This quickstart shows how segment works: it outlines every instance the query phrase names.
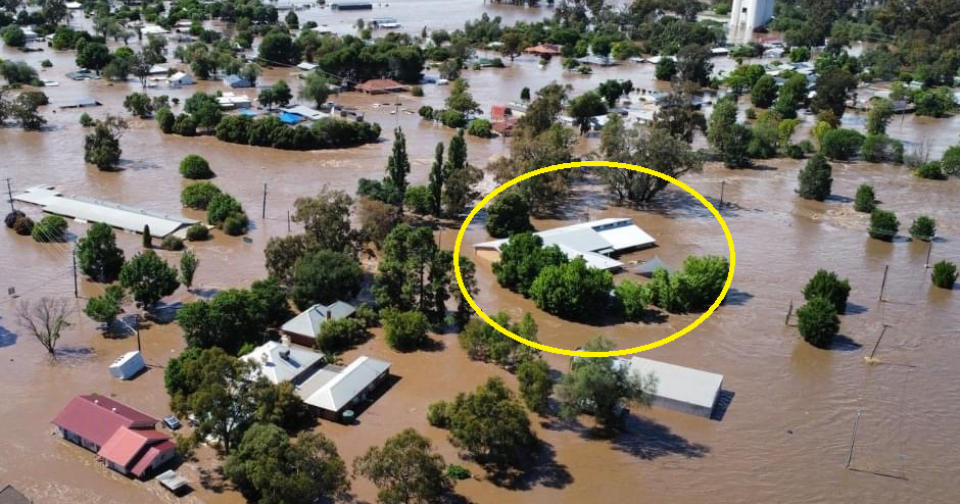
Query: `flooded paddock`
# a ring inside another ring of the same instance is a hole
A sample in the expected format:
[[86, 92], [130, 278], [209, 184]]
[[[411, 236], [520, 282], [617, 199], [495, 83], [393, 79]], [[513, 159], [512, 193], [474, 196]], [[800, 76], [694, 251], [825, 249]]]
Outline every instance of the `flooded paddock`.
[[[775, 160], [751, 170], [728, 170], [713, 164], [683, 180], [716, 204], [723, 184], [723, 213], [737, 247], [737, 272], [725, 304], [693, 333], [643, 356], [725, 375], [723, 419], [707, 420], [661, 409], [635, 409], [625, 433], [613, 439], [594, 439], [587, 425], [531, 416], [545, 447], [538, 467], [516, 488], [497, 487], [489, 481], [465, 480], [455, 490], [472, 502], [578, 503], [583, 502], [953, 502], [958, 494], [956, 440], [960, 438], [960, 368], [960, 292], [932, 288], [925, 268], [927, 245], [904, 239], [911, 220], [922, 213], [935, 217], [939, 228], [931, 259], [960, 261], [960, 220], [957, 215], [960, 179], [939, 182], [917, 179], [904, 167], [835, 162], [833, 194], [825, 203], [802, 201], [793, 194], [801, 161]], [[381, 178], [395, 125], [405, 128], [412, 165], [411, 183], [425, 183], [437, 141], [448, 142], [454, 131], [419, 120], [418, 106], [441, 104], [449, 89], [425, 85], [426, 97], [340, 95], [335, 101], [357, 107], [385, 129], [381, 143], [345, 150], [294, 152], [225, 144], [211, 137], [187, 138], [161, 134], [153, 121], [134, 119], [122, 139], [124, 170], [106, 174], [83, 164], [81, 114], [122, 113], [122, 101], [137, 85], [69, 81], [62, 74], [73, 69], [73, 52], [14, 53], [0, 47], [0, 57], [54, 62], [40, 75], [58, 79], [62, 85], [45, 89], [53, 104], [45, 109], [48, 131], [0, 130], [1, 178], [10, 177], [15, 191], [50, 183], [65, 193], [104, 199], [157, 211], [178, 212], [180, 189], [186, 184], [177, 172], [178, 161], [191, 152], [205, 157], [218, 176], [213, 182], [242, 201], [253, 222], [248, 241], [216, 234], [212, 241], [190, 244], [201, 260], [195, 287], [200, 297], [264, 277], [263, 248], [270, 237], [288, 234], [287, 213], [296, 197], [312, 195], [325, 186], [354, 193], [358, 178]], [[3, 296], [0, 309], [0, 484], [12, 484], [40, 504], [241, 503], [241, 495], [219, 484], [209, 449], [198, 452], [199, 462], [180, 467], [196, 491], [179, 500], [153, 482], [132, 481], [96, 463], [93, 454], [57, 439], [49, 422], [73, 395], [97, 392], [158, 416], [168, 413], [169, 399], [163, 388], [163, 366], [185, 346], [177, 324], [153, 324], [140, 332], [148, 371], [129, 383], [111, 379], [106, 368], [115, 357], [137, 347], [137, 337], [105, 338], [77, 306], [55, 362], [15, 323], [15, 301]], [[515, 386], [515, 378], [497, 367], [468, 361], [452, 333], [434, 336], [445, 344], [443, 350], [400, 354], [387, 349], [380, 334], [343, 358], [365, 354], [391, 361], [397, 380], [351, 427], [322, 421], [318, 429], [335, 441], [346, 462], [410, 426], [431, 438], [449, 464], [459, 460], [444, 431], [426, 425], [426, 405], [474, 388], [493, 375]], [[536, 221], [540, 229], [580, 220], [626, 215], [658, 240], [658, 247], [624, 256], [625, 261], [658, 257], [675, 267], [689, 254], [726, 254], [726, 243], [714, 217], [687, 194], [670, 188], [654, 207], [638, 210], [613, 206], [590, 181], [576, 185], [574, 196], [557, 219]], [[585, 325], [564, 321], [536, 310], [531, 302], [498, 287], [487, 262], [479, 260], [477, 303], [487, 312], [534, 313], [543, 343], [570, 349], [601, 333], [622, 348], [653, 342], [689, 324], [696, 316], [670, 316], [661, 324]], [[72, 298], [71, 249], [87, 226], [70, 222], [70, 244], [39, 244], [4, 229], [0, 238], [0, 288], [14, 287], [22, 300], [54, 295]], [[483, 108], [515, 99], [524, 85], [534, 90], [553, 81], [571, 84], [577, 94], [609, 78], [632, 78], [637, 88], [654, 89], [653, 67], [633, 64], [596, 70], [590, 77], [563, 73], [557, 60], [542, 70], [534, 58], [520, 57], [507, 69], [464, 73]], [[808, 346], [784, 320], [789, 304], [801, 305], [801, 286], [822, 266], [850, 280], [853, 290], [837, 343], [827, 351]], [[373, 14], [394, 16], [404, 25], [455, 27], [487, 10], [514, 21], [539, 14], [473, 2], [441, 2], [457, 10], [441, 19], [437, 0], [399, 1]], [[897, 211], [902, 235], [893, 244], [870, 240], [866, 233], [868, 216], [852, 211], [852, 198], [860, 183], [873, 183], [883, 208]], [[930, 141], [935, 155], [956, 141], [957, 119], [931, 120], [909, 117], [892, 121], [889, 134], [911, 142]], [[468, 138], [470, 162], [479, 166], [508, 150], [505, 141]], [[167, 94], [184, 99], [194, 92], [225, 89], [218, 81], [180, 89], [150, 88], [149, 95]], [[98, 99], [104, 108], [57, 111], [57, 102], [88, 96]], [[472, 244], [490, 239], [477, 219], [465, 235], [464, 255], [473, 255]], [[373, 502], [377, 491], [367, 480], [353, 480], [353, 491], [360, 502]], [[129, 258], [140, 249], [140, 237], [119, 232], [118, 240]], [[449, 221], [438, 235], [443, 248], [452, 248], [459, 222]], [[885, 364], [865, 365], [884, 323], [890, 326], [875, 353]], [[861, 417], [850, 470], [845, 469], [857, 411]], [[80, 281], [80, 297], [100, 295], [103, 286]], [[287, 70], [270, 69], [261, 81], [292, 80]], [[568, 358], [547, 354], [547, 361], [559, 372], [568, 370]], [[316, 9], [301, 14], [302, 21], [332, 15]], [[182, 289], [167, 301], [187, 302], [195, 297]], [[886, 265], [889, 269], [883, 303], [877, 300]], [[593, 136], [580, 143], [579, 153], [597, 147]], [[266, 218], [261, 218], [264, 183], [267, 187]], [[175, 262], [177, 253], [158, 252]], [[22, 207], [35, 218], [38, 209]]]

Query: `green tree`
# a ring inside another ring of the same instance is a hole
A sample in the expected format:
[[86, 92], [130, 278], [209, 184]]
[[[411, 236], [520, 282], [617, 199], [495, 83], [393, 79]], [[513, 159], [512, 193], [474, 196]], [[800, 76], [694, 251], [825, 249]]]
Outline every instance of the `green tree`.
[[625, 319], [631, 321], [639, 321], [646, 313], [646, 307], [649, 302], [647, 291], [641, 284], [630, 280], [625, 280], [614, 287], [617, 300], [622, 310]]
[[289, 318], [290, 312], [284, 292], [276, 280], [271, 278], [253, 283], [250, 289], [230, 289], [218, 292], [210, 301], [203, 300], [187, 303], [177, 314], [177, 321], [184, 333], [184, 338], [189, 346], [203, 348], [219, 347], [235, 355], [245, 343], [260, 344], [263, 340], [263, 334], [270, 327], [277, 327]]
[[960, 145], [956, 146], [952, 146], [947, 149], [944, 154], [941, 161], [942, 169], [948, 175], [960, 176]]
[[469, 85], [466, 80], [459, 78], [452, 83], [450, 94], [445, 102], [447, 109], [454, 110], [466, 114], [480, 110], [479, 105], [473, 98], [469, 91]]
[[840, 323], [834, 304], [829, 300], [823, 297], [814, 297], [803, 306], [797, 310], [799, 332], [805, 341], [818, 348], [828, 348], [839, 331]]
[[737, 103], [732, 99], [725, 98], [718, 101], [711, 115], [708, 125], [707, 136], [710, 143], [720, 154], [726, 166], [733, 168], [747, 167], [751, 165], [747, 151], [751, 138], [751, 133], [749, 129], [736, 123], [737, 113]]
[[533, 231], [534, 229], [530, 221], [530, 211], [529, 206], [521, 195], [515, 192], [509, 192], [498, 197], [489, 207], [486, 228], [489, 234], [495, 238], [505, 238], [518, 233]]
[[313, 254], [305, 256], [297, 262], [294, 270], [293, 283], [290, 295], [294, 302], [300, 310], [304, 310], [317, 303], [329, 304], [338, 300], [351, 299], [359, 293], [363, 280], [363, 271], [358, 260], [330, 250], [321, 250]]
[[542, 359], [525, 360], [518, 366], [517, 373], [520, 395], [528, 409], [542, 414], [547, 411], [549, 398], [553, 391], [554, 383], [549, 365]]
[[[518, 365], [535, 357], [539, 354], [538, 350], [506, 337], [484, 321], [473, 317], [458, 334], [459, 345], [464, 349], [471, 360], [490, 362], [509, 369], [516, 369]], [[502, 327], [529, 341], [537, 342], [538, 327], [528, 312], [519, 323], [512, 323], [508, 314], [501, 311], [494, 315], [493, 319]]]
[[0, 38], [2, 38], [5, 44], [10, 47], [24, 47], [26, 44], [26, 37], [24, 31], [19, 26], [11, 24], [11, 25], [4, 27], [0, 32]]
[[943, 171], [940, 161], [930, 161], [920, 165], [914, 172], [916, 177], [931, 180], [945, 180], [947, 177]]
[[85, 69], [94, 70], [99, 75], [101, 70], [110, 62], [111, 58], [110, 52], [106, 45], [98, 42], [85, 42], [76, 46], [77, 51], [76, 62], [77, 66]]
[[140, 118], [147, 117], [153, 112], [153, 105], [149, 96], [144, 93], [132, 93], [125, 98], [123, 105], [133, 116], [142, 117]]
[[789, 119], [796, 118], [798, 109], [803, 108], [807, 106], [808, 84], [806, 77], [801, 74], [791, 74], [780, 89], [775, 103], [774, 108], [782, 117]]
[[95, 281], [107, 283], [116, 280], [124, 263], [125, 259], [123, 250], [117, 247], [115, 233], [109, 225], [101, 223], [95, 223], [90, 226], [85, 237], [79, 240], [76, 252], [80, 268], [83, 273]]
[[829, 130], [824, 133], [821, 139], [820, 152], [829, 158], [840, 160], [848, 160], [854, 158], [860, 151], [865, 139], [863, 135], [854, 130], [838, 128]]
[[542, 270], [549, 266], [561, 265], [568, 261], [566, 255], [556, 246], [544, 247], [542, 238], [531, 233], [522, 233], [511, 236], [507, 242], [500, 247], [500, 259], [492, 265], [492, 269], [500, 286], [527, 296], [532, 285]]
[[778, 90], [776, 82], [773, 76], [765, 75], [756, 82], [751, 91], [751, 101], [754, 106], [760, 108], [768, 108], [773, 104], [777, 97]]
[[387, 174], [387, 178], [398, 191], [398, 200], [392, 202], [397, 209], [397, 214], [402, 214], [403, 204], [405, 194], [408, 184], [407, 177], [410, 172], [410, 163], [407, 153], [405, 136], [401, 128], [395, 128], [395, 138], [393, 143], [392, 152], [388, 159], [386, 170]]
[[909, 230], [911, 236], [914, 240], [925, 241], [931, 241], [936, 235], [936, 223], [934, 219], [926, 215], [921, 215], [914, 220]]
[[823, 155], [818, 154], [810, 159], [802, 170], [798, 173], [799, 186], [797, 190], [798, 195], [803, 198], [819, 201], [824, 201], [830, 194], [833, 180], [832, 177], [832, 168]]
[[432, 209], [431, 213], [435, 216], [440, 217], [442, 210], [442, 198], [445, 173], [443, 160], [444, 146], [442, 142], [438, 142], [435, 151], [435, 157], [431, 169], [429, 177], [429, 193], [430, 191]]
[[171, 295], [179, 286], [176, 269], [171, 267], [150, 249], [136, 255], [122, 267], [119, 276], [120, 284], [129, 291], [139, 306], [148, 311], [154, 307], [163, 297]]
[[208, 162], [201, 156], [194, 154], [189, 154], [180, 162], [179, 169], [180, 174], [185, 178], [189, 179], [198, 180], [209, 179], [215, 177], [215, 173], [211, 169]]
[[[570, 420], [582, 414], [592, 414], [602, 428], [607, 429], [621, 427], [624, 407], [630, 404], [648, 404], [655, 390], [655, 378], [651, 376], [639, 376], [631, 371], [627, 366], [615, 366], [611, 357], [575, 358], [570, 372], [564, 375], [556, 388], [556, 394], [561, 407], [561, 416]], [[587, 342], [584, 349], [588, 351], [609, 351], [613, 349], [613, 343], [601, 337], [597, 337]]]
[[899, 228], [899, 222], [894, 212], [876, 209], [871, 212], [870, 225], [868, 231], [870, 237], [876, 239], [889, 242], [893, 240], [897, 233]]
[[932, 271], [932, 282], [935, 286], [946, 289], [951, 290], [953, 289], [958, 277], [957, 267], [954, 263], [942, 260], [934, 264]]
[[216, 195], [221, 194], [221, 190], [215, 185], [209, 182], [197, 182], [189, 185], [182, 190], [181, 195], [181, 202], [184, 207], [201, 210], [206, 210], [213, 199]]
[[478, 169], [467, 163], [467, 148], [462, 128], [451, 140], [448, 152], [448, 161], [445, 167], [444, 184], [442, 200], [448, 214], [460, 215], [468, 205], [478, 197], [477, 184], [483, 179], [483, 173]]
[[270, 64], [280, 64], [284, 65], [293, 63], [299, 59], [299, 52], [290, 36], [279, 29], [275, 29], [266, 34], [262, 39], [260, 44], [258, 53], [259, 59], [263, 60]]
[[90, 298], [83, 312], [93, 320], [103, 324], [103, 328], [104, 334], [108, 334], [117, 316], [123, 312], [121, 305], [124, 295], [123, 289], [115, 284], [107, 287], [106, 292], [102, 295]]
[[105, 120], [96, 122], [94, 131], [85, 136], [84, 147], [84, 158], [85, 162], [92, 164], [102, 171], [109, 171], [115, 169], [121, 158], [122, 152], [120, 145], [120, 139], [124, 130], [128, 127], [126, 121], [118, 117], [108, 116]]
[[845, 111], [848, 94], [856, 88], [857, 78], [845, 69], [833, 67], [820, 73], [817, 82], [817, 93], [811, 103], [811, 110], [816, 113], [827, 110], [832, 111], [837, 118], [842, 117]]
[[430, 440], [418, 433], [413, 429], [407, 428], [386, 441], [383, 447], [373, 446], [364, 454], [353, 461], [354, 474], [362, 475], [372, 481], [378, 487], [377, 502], [384, 504], [404, 504], [418, 502], [439, 502], [452, 486], [451, 482], [444, 474], [446, 464], [443, 457], [433, 451]]
[[677, 63], [670, 57], [666, 56], [662, 56], [655, 67], [655, 79], [661, 81], [671, 81], [678, 73]]
[[855, 197], [854, 204], [854, 208], [857, 212], [870, 213], [876, 209], [876, 198], [874, 190], [872, 186], [868, 184], [861, 184], [858, 188]]
[[607, 113], [607, 106], [600, 94], [595, 91], [589, 91], [571, 100], [568, 108], [568, 112], [573, 119], [575, 125], [579, 127], [579, 131], [582, 136], [590, 130], [592, 117], [601, 116]]
[[327, 354], [337, 354], [342, 352], [350, 347], [359, 343], [366, 337], [368, 333], [362, 322], [353, 318], [346, 318], [326, 321], [321, 327], [318, 335], [315, 341], [315, 348]]
[[141, 234], [142, 244], [142, 248], [147, 249], [152, 248], [152, 237], [151, 232], [149, 226], [145, 224]]
[[403, 352], [415, 350], [422, 347], [428, 340], [427, 331], [430, 327], [430, 322], [424, 314], [418, 311], [409, 311], [403, 312], [393, 309], [387, 309], [382, 312], [382, 316], [387, 344], [393, 349]]
[[294, 205], [293, 221], [303, 224], [305, 232], [315, 244], [317, 248], [350, 254], [355, 253], [357, 234], [352, 228], [350, 217], [350, 209], [354, 202], [352, 198], [345, 192], [341, 190], [331, 190], [325, 187], [314, 197], [300, 197], [295, 200]]
[[548, 266], [542, 269], [530, 288], [530, 296], [537, 307], [555, 315], [574, 320], [588, 320], [597, 318], [610, 302], [610, 293], [613, 288], [612, 276], [609, 272], [588, 266], [583, 258], [578, 257], [568, 263], [557, 266]]
[[412, 213], [419, 215], [431, 215], [433, 206], [433, 199], [428, 186], [412, 186], [407, 189], [404, 204]]
[[300, 92], [301, 99], [308, 99], [314, 102], [319, 109], [327, 100], [330, 94], [330, 83], [326, 76], [322, 74], [314, 72], [307, 75], [303, 87]]
[[334, 443], [319, 433], [303, 433], [293, 441], [281, 428], [268, 423], [257, 423], [247, 430], [235, 453], [231, 454], [224, 465], [224, 473], [250, 501], [265, 504], [289, 504], [313, 502], [342, 497], [350, 488], [346, 465], [339, 455]]
[[866, 115], [866, 130], [869, 135], [880, 135], [886, 133], [886, 129], [894, 113], [893, 103], [890, 100], [882, 98], [876, 98], [871, 102], [871, 106]]
[[209, 224], [218, 226], [223, 225], [226, 220], [233, 215], [238, 214], [243, 214], [243, 209], [240, 203], [235, 198], [228, 194], [222, 192], [213, 195], [207, 206], [207, 215]]
[[188, 292], [191, 290], [195, 274], [200, 262], [195, 253], [190, 250], [186, 250], [180, 258], [179, 281], [187, 288]]
[[821, 269], [808, 282], [802, 290], [805, 300], [810, 301], [816, 297], [821, 297], [828, 300], [833, 304], [836, 311], [841, 314], [845, 312], [847, 301], [851, 288], [847, 279], [840, 280], [836, 273]]
[[615, 107], [619, 98], [625, 93], [622, 84], [618, 81], [613, 79], [609, 79], [599, 84], [597, 91], [603, 98], [609, 107]]
[[522, 405], [499, 378], [490, 378], [485, 384], [468, 394], [459, 394], [454, 402], [449, 404], [448, 411], [450, 432], [453, 444], [469, 452], [478, 463], [496, 470], [503, 470], [514, 467], [520, 467], [529, 461], [534, 450], [540, 443], [530, 428], [530, 421]]

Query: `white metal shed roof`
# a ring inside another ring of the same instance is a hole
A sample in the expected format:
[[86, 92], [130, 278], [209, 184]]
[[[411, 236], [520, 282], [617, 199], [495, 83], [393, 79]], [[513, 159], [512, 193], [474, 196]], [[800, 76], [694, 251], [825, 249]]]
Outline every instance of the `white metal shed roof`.
[[708, 408], [712, 408], [720, 391], [723, 380], [722, 375], [639, 357], [633, 357], [628, 360], [631, 372], [646, 375], [652, 373], [656, 379], [656, 396]]
[[[278, 384], [284, 381], [293, 381], [312, 366], [324, 358], [324, 354], [305, 348], [290, 346], [286, 346], [274, 341], [269, 341], [243, 356], [242, 360], [253, 363], [258, 366], [256, 373], [265, 377], [273, 384]], [[285, 358], [282, 353], [285, 350], [289, 352]]]
[[390, 369], [391, 363], [366, 356], [361, 356], [318, 390], [305, 399], [305, 403], [330, 411], [338, 411], [347, 405], [364, 390], [372, 384], [379, 377]]

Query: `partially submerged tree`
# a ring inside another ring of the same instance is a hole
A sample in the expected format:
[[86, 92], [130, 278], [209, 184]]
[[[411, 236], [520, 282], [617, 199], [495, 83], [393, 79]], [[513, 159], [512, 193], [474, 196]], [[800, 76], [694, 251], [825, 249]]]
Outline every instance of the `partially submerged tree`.
[[179, 287], [176, 269], [169, 266], [167, 262], [151, 250], [147, 250], [134, 256], [131, 260], [122, 267], [119, 277], [120, 284], [129, 291], [139, 306], [148, 311], [152, 309], [162, 298], [171, 294]]
[[808, 282], [802, 290], [805, 300], [810, 301], [816, 297], [822, 297], [828, 300], [833, 304], [836, 311], [841, 314], [845, 312], [847, 301], [851, 288], [847, 279], [842, 280], [833, 272], [821, 268]]
[[875, 209], [871, 214], [870, 225], [868, 229], [868, 235], [872, 238], [884, 241], [893, 241], [899, 229], [899, 222], [895, 214], [890, 211]]
[[108, 334], [111, 330], [112, 326], [118, 315], [124, 312], [121, 305], [125, 294], [121, 286], [115, 285], [107, 287], [106, 292], [102, 295], [90, 298], [83, 312], [93, 320], [103, 324], [103, 328], [104, 334]]
[[365, 454], [355, 459], [353, 465], [354, 473], [366, 477], [378, 487], [377, 501], [383, 504], [402, 504], [420, 502], [438, 502], [451, 488], [451, 481], [443, 474], [446, 466], [443, 457], [433, 451], [430, 440], [418, 433], [414, 429], [408, 428], [388, 439], [382, 447], [376, 446], [370, 447]]
[[188, 292], [191, 291], [195, 274], [200, 262], [195, 253], [191, 250], [186, 250], [180, 258], [179, 281], [187, 288]]
[[798, 173], [799, 185], [797, 192], [801, 198], [819, 201], [824, 201], [830, 194], [833, 180], [832, 177], [832, 168], [823, 155], [817, 154], [808, 161], [803, 169]]
[[86, 135], [84, 145], [84, 158], [85, 162], [92, 164], [102, 171], [110, 171], [116, 169], [121, 157], [120, 139], [128, 126], [124, 119], [108, 115], [104, 120], [96, 121], [94, 131]]
[[508, 192], [499, 196], [490, 206], [487, 213], [486, 229], [493, 238], [505, 238], [518, 233], [533, 231], [533, 227], [530, 221], [530, 210], [529, 206], [522, 196], [516, 192]]
[[21, 327], [37, 339], [50, 355], [55, 355], [55, 350], [62, 331], [71, 324], [67, 320], [72, 312], [67, 299], [43, 297], [36, 301], [20, 300], [17, 305], [17, 311], [18, 321]]
[[941, 288], [951, 290], [953, 289], [958, 277], [958, 273], [956, 264], [945, 260], [941, 260], [934, 265], [932, 269], [932, 274], [931, 278], [934, 285]]
[[520, 395], [528, 409], [542, 414], [547, 411], [549, 398], [553, 392], [554, 382], [549, 365], [542, 359], [531, 359], [522, 362], [517, 369], [517, 377], [519, 384]]
[[876, 196], [873, 187], [867, 184], [861, 184], [857, 190], [854, 201], [854, 208], [857, 212], [872, 213], [876, 208]]
[[828, 348], [839, 331], [840, 322], [833, 302], [826, 298], [818, 296], [813, 298], [797, 310], [798, 328], [801, 336], [811, 345], [821, 348]]
[[117, 247], [115, 233], [109, 225], [101, 223], [95, 223], [90, 226], [85, 237], [79, 240], [76, 253], [81, 271], [95, 281], [108, 283], [116, 280], [124, 263], [125, 259], [123, 250]]

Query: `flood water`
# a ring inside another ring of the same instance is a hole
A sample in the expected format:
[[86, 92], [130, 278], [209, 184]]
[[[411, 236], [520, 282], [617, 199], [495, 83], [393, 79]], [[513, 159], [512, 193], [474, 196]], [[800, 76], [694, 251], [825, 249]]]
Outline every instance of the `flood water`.
[[[594, 439], [588, 426], [531, 416], [546, 449], [540, 467], [521, 489], [502, 488], [482, 479], [459, 482], [455, 491], [474, 502], [582, 503], [587, 502], [955, 502], [958, 494], [960, 379], [960, 288], [950, 292], [932, 288], [926, 264], [927, 246], [901, 237], [892, 245], [867, 238], [867, 216], [853, 212], [851, 201], [859, 183], [873, 183], [883, 207], [897, 211], [903, 236], [915, 216], [928, 213], [939, 223], [931, 260], [960, 261], [959, 179], [942, 182], [918, 180], [906, 168], [862, 163], [834, 164], [833, 197], [824, 203], [801, 201], [793, 194], [801, 161], [777, 160], [752, 170], [732, 171], [713, 165], [683, 180], [716, 204], [723, 184], [723, 213], [737, 247], [736, 275], [726, 303], [693, 333], [643, 356], [723, 374], [726, 406], [721, 419], [707, 420], [661, 409], [635, 409], [627, 432], [613, 439]], [[51, 184], [66, 193], [99, 198], [157, 211], [176, 212], [183, 182], [176, 169], [181, 158], [192, 152], [207, 158], [218, 176], [213, 182], [242, 201], [253, 222], [248, 242], [218, 234], [215, 240], [190, 245], [202, 260], [196, 280], [198, 296], [245, 285], [265, 275], [262, 252], [268, 238], [288, 234], [287, 213], [296, 197], [311, 195], [324, 186], [354, 192], [358, 178], [381, 178], [396, 125], [404, 127], [413, 166], [412, 183], [426, 183], [436, 141], [448, 142], [454, 131], [420, 121], [415, 112], [421, 104], [440, 105], [449, 89], [425, 86], [426, 97], [341, 95], [337, 101], [358, 107], [384, 127], [383, 142], [350, 150], [294, 152], [231, 145], [214, 139], [163, 136], [152, 121], [133, 120], [122, 140], [124, 170], [106, 174], [83, 164], [81, 111], [55, 111], [56, 103], [91, 95], [106, 105], [88, 112], [95, 117], [122, 111], [122, 100], [136, 85], [68, 81], [62, 74], [73, 69], [73, 53], [44, 52], [24, 55], [0, 47], [0, 57], [55, 63], [41, 74], [62, 84], [45, 89], [53, 104], [44, 111], [51, 127], [42, 133], [0, 130], [1, 178], [10, 177], [14, 191]], [[153, 482], [133, 482], [97, 464], [92, 454], [52, 436], [49, 421], [75, 394], [105, 393], [158, 417], [167, 413], [169, 400], [163, 388], [163, 365], [185, 345], [177, 324], [153, 325], [140, 332], [149, 371], [130, 382], [115, 381], [106, 371], [111, 360], [137, 346], [136, 337], [106, 339], [81, 312], [82, 298], [60, 343], [62, 356], [54, 362], [15, 322], [16, 299], [0, 300], [0, 485], [12, 483], [37, 503], [154, 503], [178, 501]], [[446, 344], [442, 351], [399, 354], [387, 349], [380, 335], [345, 356], [347, 362], [362, 353], [391, 361], [398, 381], [350, 427], [324, 422], [317, 428], [335, 441], [347, 462], [408, 426], [428, 435], [449, 464], [459, 460], [444, 431], [426, 425], [427, 404], [472, 389], [493, 375], [515, 386], [515, 378], [494, 366], [469, 362], [452, 334], [434, 336]], [[688, 254], [727, 254], [726, 243], [714, 217], [685, 193], [669, 190], [656, 207], [639, 211], [610, 205], [595, 185], [583, 183], [560, 218], [535, 222], [540, 229], [588, 218], [627, 216], [657, 239], [659, 247], [626, 256], [625, 261], [659, 256], [674, 267]], [[529, 301], [498, 287], [487, 263], [479, 261], [477, 302], [485, 311], [534, 312], [544, 343], [571, 349], [600, 333], [624, 349], [655, 341], [689, 324], [695, 316], [670, 316], [665, 323], [592, 326], [566, 322], [536, 310]], [[70, 222], [71, 244], [39, 244], [4, 229], [0, 238], [0, 288], [14, 287], [21, 300], [50, 296], [72, 297], [71, 247], [87, 226]], [[578, 94], [609, 78], [631, 78], [638, 88], [654, 89], [653, 67], [630, 64], [582, 76], [563, 73], [556, 61], [542, 70], [535, 59], [524, 56], [507, 69], [465, 73], [482, 108], [514, 99], [525, 86], [536, 89], [553, 81], [571, 84]], [[802, 304], [801, 286], [822, 266], [848, 278], [853, 288], [838, 343], [829, 351], [811, 348], [784, 321], [789, 303]], [[424, 1], [393, 1], [388, 14], [406, 25], [454, 28], [488, 9], [509, 20], [537, 18], [530, 9], [487, 8], [474, 1], [442, 1]], [[957, 119], [918, 120], [908, 116], [891, 124], [890, 135], [912, 142], [929, 141], [936, 156], [956, 141]], [[216, 484], [208, 451], [200, 451], [200, 461], [180, 468], [196, 490], [181, 502], [240, 503], [242, 496]], [[479, 167], [507, 150], [504, 141], [469, 138], [470, 161]], [[185, 98], [195, 91], [224, 89], [213, 81], [182, 90], [152, 89], [147, 92]], [[487, 237], [479, 220], [471, 225], [464, 240], [465, 254]], [[374, 502], [376, 491], [367, 480], [357, 479], [352, 490], [361, 502]], [[140, 237], [120, 233], [118, 240], [129, 258], [140, 249]], [[440, 234], [441, 246], [451, 249], [459, 223], [451, 221]], [[883, 365], [865, 365], [884, 323], [890, 326], [876, 352]], [[861, 416], [850, 470], [845, 469], [857, 411]], [[81, 298], [101, 294], [103, 286], [81, 281]], [[548, 354], [547, 361], [558, 371], [568, 370], [567, 358]], [[268, 70], [262, 80], [291, 79], [287, 70]], [[301, 14], [301, 21], [333, 14], [315, 9]], [[187, 302], [195, 297], [182, 289], [169, 300]], [[877, 301], [886, 265], [885, 303]], [[577, 148], [583, 153], [597, 146], [592, 137]], [[266, 218], [261, 218], [264, 183], [267, 187]], [[159, 252], [174, 262], [177, 254]], [[36, 218], [38, 209], [22, 208]]]

